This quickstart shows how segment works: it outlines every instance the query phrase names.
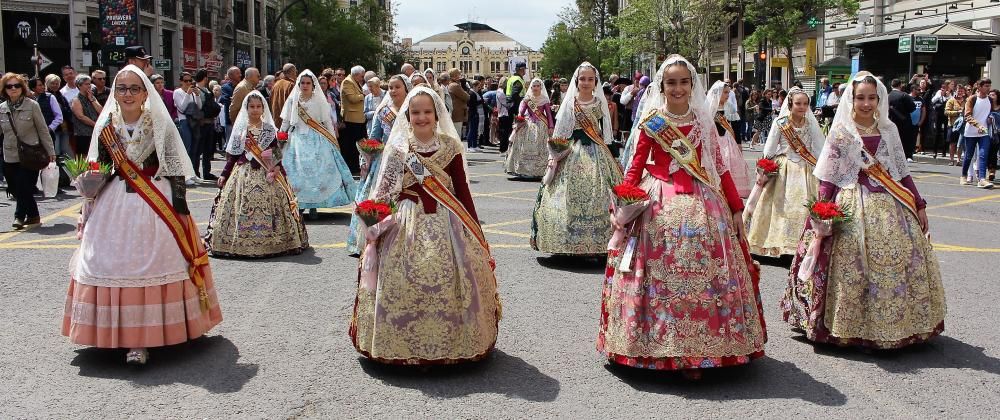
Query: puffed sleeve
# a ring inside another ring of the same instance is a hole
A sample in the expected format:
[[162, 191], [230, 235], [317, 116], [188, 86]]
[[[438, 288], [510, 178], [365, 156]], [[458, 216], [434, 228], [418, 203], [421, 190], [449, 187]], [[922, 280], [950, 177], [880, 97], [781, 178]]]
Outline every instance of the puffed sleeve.
[[475, 206], [469, 186], [467, 176], [465, 172], [465, 167], [463, 155], [458, 154], [449, 165], [447, 170], [452, 179], [452, 183], [455, 191], [455, 196], [462, 204], [474, 220], [479, 221]]

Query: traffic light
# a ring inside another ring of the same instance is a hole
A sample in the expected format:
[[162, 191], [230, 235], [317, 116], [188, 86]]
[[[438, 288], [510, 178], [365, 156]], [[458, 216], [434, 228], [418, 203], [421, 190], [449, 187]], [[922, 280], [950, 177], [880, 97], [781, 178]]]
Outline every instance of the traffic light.
[[760, 51], [758, 54], [758, 58], [762, 63], [762, 64], [766, 63], [767, 57], [767, 52], [765, 51]]

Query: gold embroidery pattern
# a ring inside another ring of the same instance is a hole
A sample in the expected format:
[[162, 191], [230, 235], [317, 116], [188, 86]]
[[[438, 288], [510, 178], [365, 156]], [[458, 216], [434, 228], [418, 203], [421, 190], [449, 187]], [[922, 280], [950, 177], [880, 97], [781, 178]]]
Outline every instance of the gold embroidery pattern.
[[[842, 227], [835, 234], [831, 257], [825, 314], [825, 323], [832, 335], [842, 339], [861, 338], [891, 347], [891, 343], [916, 335], [933, 331], [944, 319], [946, 308], [939, 266], [929, 242], [923, 235], [915, 217], [887, 193], [871, 193], [864, 196], [863, 217], [855, 217], [850, 224]], [[838, 194], [837, 202], [859, 210], [862, 205], [858, 189], [844, 189]], [[860, 254], [862, 237], [867, 255]]]
[[[637, 263], [633, 272], [625, 273], [615, 270], [605, 287], [605, 306], [608, 318], [602, 333], [604, 352], [633, 357], [665, 358], [670, 357], [712, 357], [745, 356], [763, 350], [764, 336], [756, 294], [725, 203], [715, 192], [699, 184], [694, 195], [668, 195], [665, 190], [674, 187], [656, 179], [657, 185], [649, 189], [650, 195], [661, 198], [659, 203], [648, 208], [640, 220], [644, 224], [636, 252]], [[646, 175], [643, 184], [648, 186], [651, 176]]]
[[[559, 171], [550, 184], [541, 186], [533, 215], [532, 238], [535, 249], [545, 253], [584, 255], [606, 253], [607, 244], [612, 234], [608, 212], [611, 196], [611, 188], [621, 182], [622, 176], [613, 157], [592, 141], [585, 145], [581, 141], [573, 141], [569, 155], [560, 163]], [[575, 139], [585, 135], [579, 128], [572, 134]]]
[[786, 155], [780, 155], [774, 159], [780, 166], [778, 174], [765, 185], [753, 214], [747, 213], [745, 217], [748, 221], [747, 236], [751, 254], [776, 257], [782, 255], [795, 255], [808, 215], [808, 210], [805, 206], [809, 198], [818, 196], [818, 179], [811, 174], [812, 168], [803, 163], [795, 163], [788, 159]]

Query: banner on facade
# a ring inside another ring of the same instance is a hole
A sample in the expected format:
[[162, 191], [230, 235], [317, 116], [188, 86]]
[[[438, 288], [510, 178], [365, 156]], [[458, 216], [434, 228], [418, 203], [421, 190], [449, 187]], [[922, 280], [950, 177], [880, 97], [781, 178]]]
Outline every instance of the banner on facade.
[[817, 38], [807, 38], [805, 45], [805, 53], [804, 74], [807, 76], [816, 76], [816, 71], [815, 67], [817, 58]]
[[102, 43], [102, 56], [104, 64], [108, 65], [115, 64], [121, 64], [125, 63], [124, 51], [127, 46], [140, 45], [139, 38], [139, 15], [138, 0], [99, 0], [99, 18], [101, 23]]

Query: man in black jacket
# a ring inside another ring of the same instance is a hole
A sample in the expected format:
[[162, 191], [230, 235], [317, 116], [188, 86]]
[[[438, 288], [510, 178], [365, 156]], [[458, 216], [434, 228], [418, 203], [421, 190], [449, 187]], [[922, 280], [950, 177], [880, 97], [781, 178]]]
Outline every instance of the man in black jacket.
[[916, 142], [916, 131], [911, 119], [911, 113], [916, 110], [916, 105], [911, 96], [901, 90], [903, 85], [900, 79], [892, 79], [891, 84], [892, 90], [888, 96], [890, 120], [897, 126], [907, 159], [911, 161], [915, 150]]

